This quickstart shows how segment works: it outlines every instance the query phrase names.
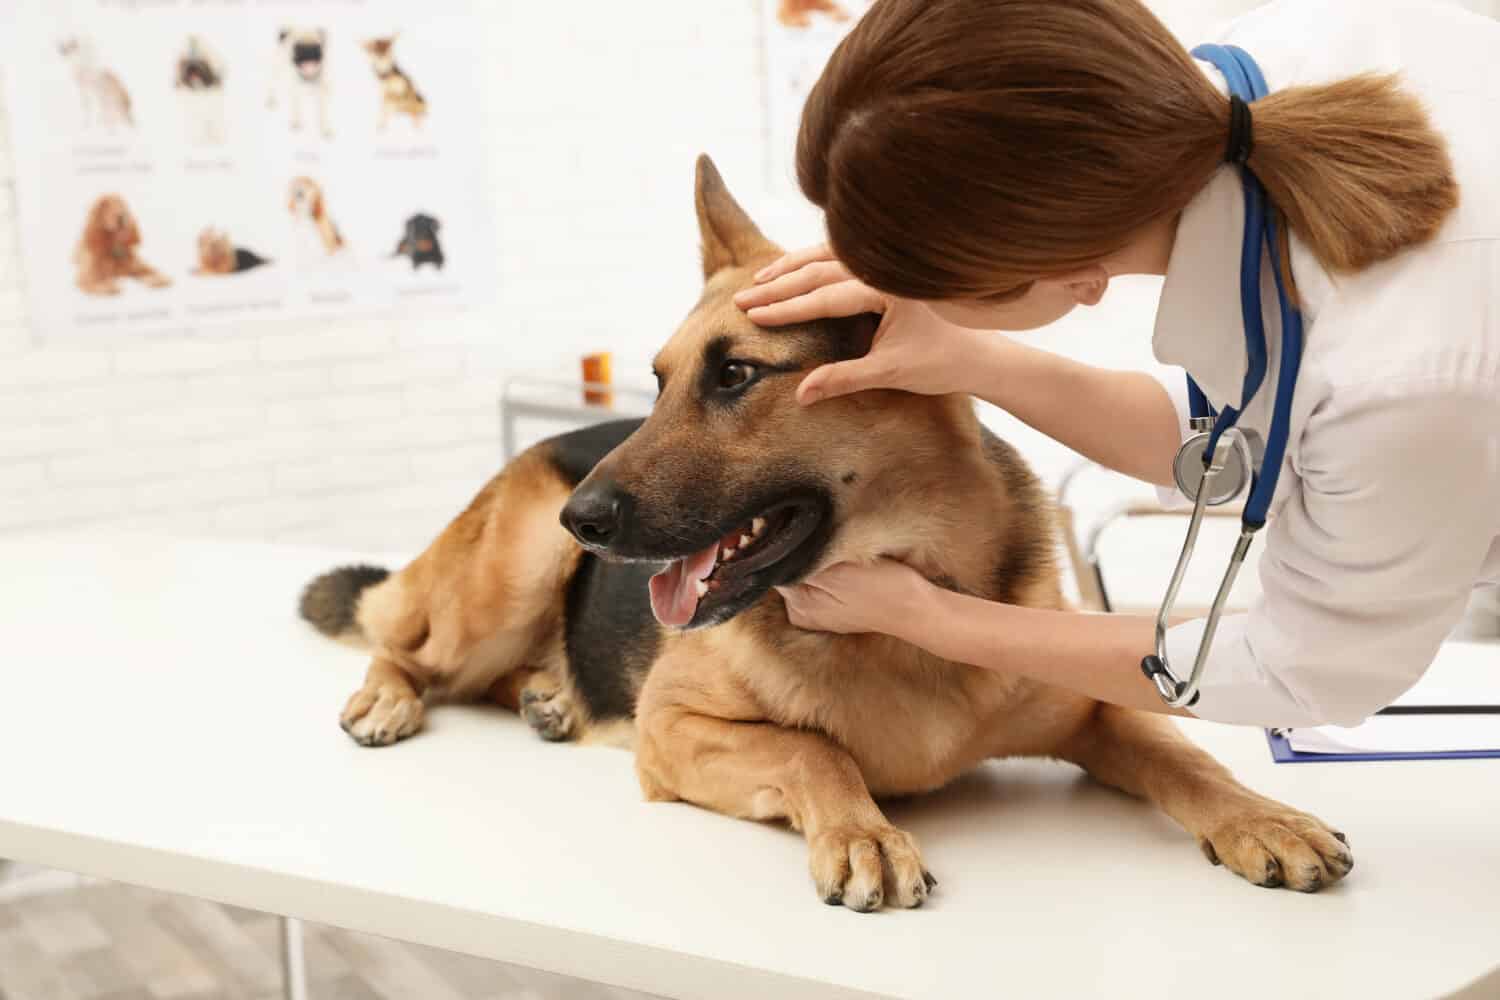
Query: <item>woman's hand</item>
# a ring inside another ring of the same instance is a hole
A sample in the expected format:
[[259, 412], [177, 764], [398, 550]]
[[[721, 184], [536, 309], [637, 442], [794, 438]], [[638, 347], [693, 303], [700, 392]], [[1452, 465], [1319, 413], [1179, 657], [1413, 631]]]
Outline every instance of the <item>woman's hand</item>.
[[826, 243], [789, 252], [754, 275], [755, 285], [738, 293], [733, 300], [753, 321], [762, 326], [781, 326], [821, 319], [852, 316], [868, 312], [885, 313], [892, 300], [854, 278]]
[[777, 326], [875, 312], [884, 314], [869, 352], [862, 358], [826, 365], [809, 374], [798, 388], [798, 400], [803, 406], [825, 399], [869, 389], [888, 388], [929, 395], [971, 391], [976, 352], [986, 346], [986, 335], [944, 322], [922, 303], [883, 295], [852, 276], [824, 244], [789, 253], [755, 275], [757, 284], [737, 294], [734, 302], [761, 326]]
[[879, 632], [916, 642], [905, 627], [925, 622], [929, 617], [924, 610], [937, 588], [911, 567], [890, 558], [873, 564], [863, 565], [840, 563], [818, 572], [799, 585], [776, 588], [786, 602], [789, 620], [801, 629], [849, 634]]

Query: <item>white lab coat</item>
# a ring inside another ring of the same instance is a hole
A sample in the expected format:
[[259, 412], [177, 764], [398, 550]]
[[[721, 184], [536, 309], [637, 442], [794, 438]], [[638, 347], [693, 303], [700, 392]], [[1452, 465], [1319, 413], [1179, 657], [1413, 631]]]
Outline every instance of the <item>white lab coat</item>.
[[[1306, 328], [1304, 359], [1294, 397], [1289, 444], [1268, 526], [1259, 535], [1261, 596], [1248, 613], [1222, 619], [1193, 714], [1222, 722], [1265, 725], [1352, 724], [1391, 702], [1423, 675], [1476, 585], [1500, 582], [1500, 23], [1432, 0], [1280, 0], [1237, 21], [1218, 41], [1241, 46], [1259, 62], [1272, 91], [1372, 71], [1399, 71], [1448, 139], [1461, 191], [1461, 205], [1435, 240], [1356, 275], [1329, 275], [1294, 237], [1291, 256]], [[1160, 301], [1153, 343], [1158, 360], [1191, 371], [1216, 408], [1238, 403], [1246, 358], [1238, 285], [1243, 217], [1242, 192], [1235, 170], [1225, 167], [1183, 214]], [[1268, 266], [1262, 284], [1270, 355], [1267, 379], [1239, 424], [1266, 435], [1280, 354], [1280, 322]], [[1201, 620], [1169, 630], [1169, 659], [1181, 677], [1191, 667], [1202, 630]], [[1187, 403], [1182, 378], [1167, 380], [1186, 435]], [[1219, 72], [1204, 62], [1203, 71], [1223, 90]]]

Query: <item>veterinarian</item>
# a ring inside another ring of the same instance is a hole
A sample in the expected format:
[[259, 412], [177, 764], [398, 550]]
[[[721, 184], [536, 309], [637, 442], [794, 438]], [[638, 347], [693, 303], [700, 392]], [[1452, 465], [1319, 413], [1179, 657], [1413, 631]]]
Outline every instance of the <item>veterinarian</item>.
[[[1305, 332], [1284, 454], [1263, 540], [1262, 597], [1250, 612], [1221, 619], [1191, 712], [1168, 708], [1140, 665], [1155, 648], [1153, 618], [1034, 610], [987, 602], [941, 589], [899, 563], [832, 567], [784, 593], [793, 623], [816, 630], [890, 633], [953, 660], [1034, 678], [1121, 705], [1249, 725], [1353, 724], [1389, 703], [1424, 674], [1477, 584], [1500, 582], [1500, 58], [1500, 23], [1440, 3], [1282, 0], [1242, 18], [1221, 41], [1247, 52], [1265, 75], [1269, 96], [1232, 104], [1227, 76], [1209, 59], [1196, 59], [1136, 0], [880, 0], [835, 53], [806, 105], [796, 158], [802, 191], [825, 212], [830, 244], [789, 254], [763, 270], [737, 303], [763, 326], [876, 310], [885, 316], [868, 356], [811, 372], [798, 389], [802, 405], [871, 388], [978, 395], [1103, 466], [1170, 488], [1175, 454], [1189, 434], [1187, 381], [1094, 368], [986, 331], [1030, 331], [1101, 299], [1117, 274], [1164, 275], [1152, 342], [1157, 359], [1187, 371], [1217, 412], [1241, 405], [1247, 372], [1247, 308], [1240, 297], [1247, 183], [1262, 184], [1283, 234], [1289, 313], [1279, 309], [1272, 254], [1260, 271], [1268, 373], [1238, 423], [1266, 440], [1288, 328]], [[1180, 677], [1191, 668], [1205, 627], [1200, 619], [1167, 630], [1166, 657]]]

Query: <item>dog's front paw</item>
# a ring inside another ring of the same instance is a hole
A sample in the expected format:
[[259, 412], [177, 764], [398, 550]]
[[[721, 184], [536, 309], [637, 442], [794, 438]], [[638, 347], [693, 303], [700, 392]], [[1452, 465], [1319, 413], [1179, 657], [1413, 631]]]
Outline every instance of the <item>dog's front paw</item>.
[[421, 727], [424, 716], [424, 707], [421, 699], [409, 690], [402, 690], [395, 686], [367, 686], [355, 693], [349, 700], [340, 718], [340, 726], [350, 737], [363, 746], [387, 746], [412, 735]]
[[1221, 864], [1255, 884], [1267, 888], [1285, 887], [1304, 892], [1316, 892], [1339, 881], [1353, 869], [1354, 860], [1345, 836], [1311, 816], [1269, 800], [1253, 804], [1200, 839], [1200, 846], [1212, 864]]
[[522, 692], [520, 702], [520, 713], [525, 721], [545, 740], [562, 741], [570, 739], [578, 729], [576, 712], [571, 698], [559, 688], [544, 686], [532, 686]]
[[911, 834], [889, 825], [867, 827], [842, 826], [823, 831], [810, 839], [810, 869], [819, 897], [828, 905], [842, 905], [860, 912], [876, 911], [887, 901], [894, 906], [909, 908], [921, 906], [938, 883], [923, 865], [918, 845]]

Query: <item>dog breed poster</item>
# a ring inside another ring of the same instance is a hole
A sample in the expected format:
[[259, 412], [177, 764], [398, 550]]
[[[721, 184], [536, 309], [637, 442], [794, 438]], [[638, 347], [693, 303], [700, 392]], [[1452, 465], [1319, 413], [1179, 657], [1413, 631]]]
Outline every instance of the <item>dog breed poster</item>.
[[264, 0], [255, 4], [123, 4], [109, 0], [24, 0], [13, 9], [4, 68], [22, 235], [24, 272], [37, 337], [216, 328], [222, 336], [246, 321], [409, 308], [419, 311], [466, 306], [491, 293], [496, 265], [496, 236], [478, 124], [485, 114], [470, 80], [481, 57], [471, 0], [443, 0], [417, 8], [396, 0]]

